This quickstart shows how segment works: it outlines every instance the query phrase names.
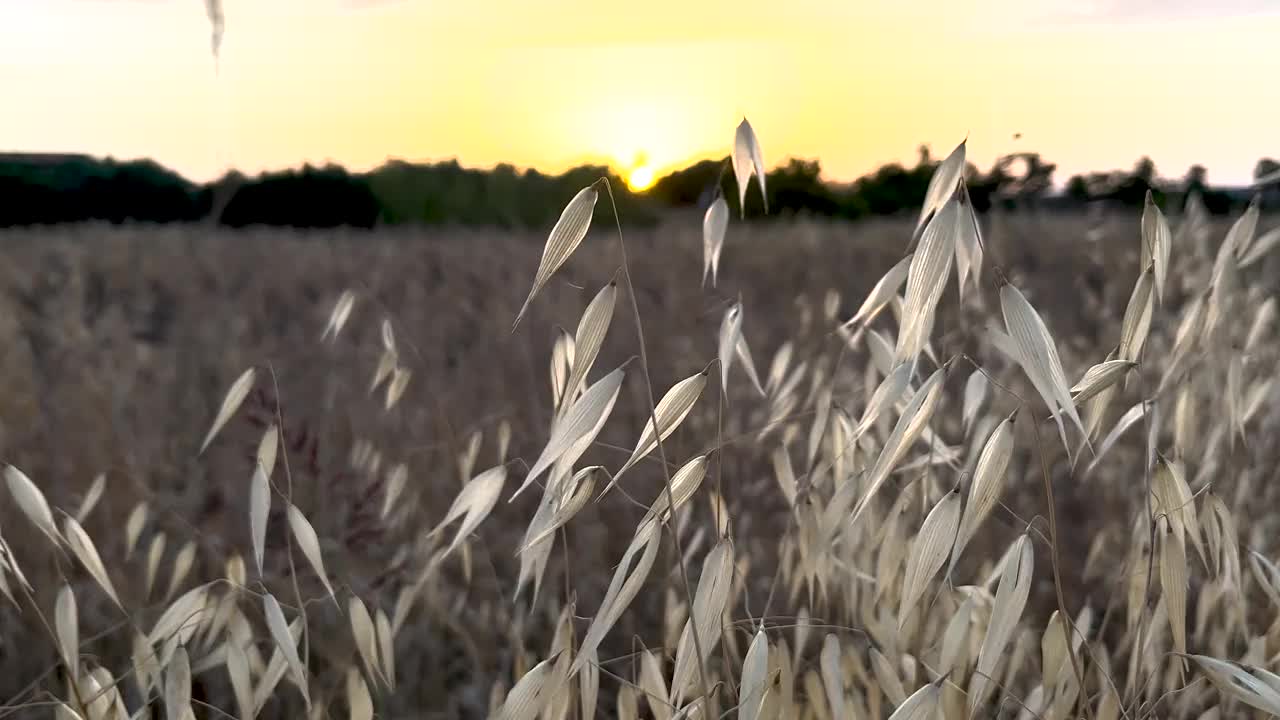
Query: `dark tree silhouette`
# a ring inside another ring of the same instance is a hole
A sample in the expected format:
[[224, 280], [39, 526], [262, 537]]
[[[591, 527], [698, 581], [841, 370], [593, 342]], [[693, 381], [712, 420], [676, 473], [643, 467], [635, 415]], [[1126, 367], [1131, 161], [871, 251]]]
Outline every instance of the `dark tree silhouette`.
[[[737, 216], [739, 192], [727, 158], [701, 161], [662, 177], [647, 192], [630, 193], [622, 179], [604, 166], [581, 166], [555, 176], [502, 164], [489, 170], [462, 167], [456, 160], [424, 165], [393, 160], [367, 173], [350, 173], [339, 166], [310, 167], [249, 177], [233, 172], [207, 185], [193, 183], [151, 161], [119, 162], [78, 155], [0, 154], [0, 226], [88, 221], [129, 222], [211, 222], [237, 227], [261, 224], [306, 227], [369, 227], [410, 223], [489, 225], [546, 229], [554, 222], [567, 198], [605, 174], [609, 176], [623, 222], [649, 225], [665, 208], [705, 208], [721, 192]], [[1077, 209], [1094, 200], [1139, 209], [1149, 189], [1161, 204], [1171, 192], [1178, 207], [1190, 191], [1199, 192], [1210, 212], [1224, 213], [1247, 202], [1254, 191], [1213, 189], [1202, 166], [1193, 166], [1180, 181], [1161, 180], [1151, 159], [1143, 157], [1128, 171], [1095, 172], [1070, 177], [1062, 195], [1052, 194], [1055, 165], [1033, 152], [1018, 152], [1000, 158], [985, 172], [969, 164], [964, 171], [970, 199], [980, 213], [997, 204], [1010, 208]], [[766, 217], [758, 191], [747, 192], [746, 217], [755, 220], [803, 214], [853, 219], [873, 215], [911, 215], [919, 208], [937, 164], [928, 145], [920, 145], [915, 165], [887, 164], [853, 182], [839, 185], [823, 178], [818, 160], [787, 158], [766, 175], [770, 212]], [[1280, 206], [1280, 182], [1262, 189], [1264, 202]], [[1274, 159], [1259, 160], [1254, 176], [1264, 177], [1280, 168]]]
[[1270, 176], [1275, 178], [1274, 182], [1280, 182], [1280, 176], [1275, 175], [1280, 172], [1280, 162], [1271, 158], [1262, 158], [1256, 163], [1253, 175], [1254, 179], [1257, 180]]

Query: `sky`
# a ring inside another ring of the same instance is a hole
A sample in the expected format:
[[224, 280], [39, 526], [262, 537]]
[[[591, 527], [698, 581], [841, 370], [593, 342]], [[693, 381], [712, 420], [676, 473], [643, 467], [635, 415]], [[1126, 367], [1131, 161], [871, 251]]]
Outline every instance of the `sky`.
[[967, 137], [968, 158], [981, 168], [1008, 151], [1036, 151], [1058, 165], [1058, 183], [1075, 172], [1127, 168], [1147, 154], [1165, 177], [1180, 177], [1191, 164], [1205, 164], [1212, 183], [1248, 183], [1257, 158], [1280, 154], [1280, 0], [892, 0], [648, 0], [642, 3], [570, 0], [223, 0], [225, 29], [216, 63], [204, 0], [0, 0], [0, 151], [80, 152], [123, 159], [150, 157], [198, 181], [210, 180], [230, 167], [252, 172], [333, 161], [361, 171], [395, 158], [488, 167], [501, 162], [553, 172], [587, 161], [659, 172], [730, 153], [735, 125], [748, 117], [771, 167], [793, 157], [820, 160], [826, 178], [847, 182], [887, 162], [913, 162], [921, 142], [941, 156]]

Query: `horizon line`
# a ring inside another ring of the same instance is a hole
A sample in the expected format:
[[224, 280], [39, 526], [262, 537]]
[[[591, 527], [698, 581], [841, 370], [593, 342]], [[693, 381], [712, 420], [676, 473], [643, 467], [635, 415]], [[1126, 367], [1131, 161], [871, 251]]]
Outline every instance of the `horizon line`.
[[[629, 171], [639, 165], [629, 167], [610, 159], [584, 157], [555, 171], [511, 162], [499, 162], [488, 165], [466, 163], [458, 155], [429, 159], [387, 155], [380, 162], [363, 167], [348, 165], [329, 157], [321, 161], [306, 160], [290, 165], [250, 170], [230, 166], [209, 179], [198, 179], [155, 157], [149, 156], [128, 157], [79, 151], [37, 151], [0, 148], [0, 161], [22, 158], [71, 158], [124, 164], [150, 162], [176, 175], [184, 181], [195, 186], [210, 186], [235, 175], [252, 178], [313, 168], [336, 167], [351, 175], [365, 175], [396, 163], [422, 167], [454, 164], [467, 171], [492, 172], [503, 166], [511, 167], [517, 174], [523, 175], [531, 172], [551, 177], [558, 177], [586, 167], [602, 167], [624, 179]], [[918, 165], [891, 160], [880, 163], [870, 170], [850, 179], [831, 178], [823, 169], [821, 158], [787, 155], [769, 167], [771, 172], [782, 168], [794, 161], [817, 162], [819, 166], [819, 177], [824, 184], [839, 186], [851, 186], [861, 179], [872, 176], [883, 168], [893, 166], [912, 168]], [[731, 154], [703, 153], [679, 163], [653, 168], [655, 184], [678, 172], [686, 170], [700, 163], [731, 158]], [[1125, 172], [1150, 155], [1140, 154], [1128, 165], [1072, 174], [1062, 178], [1055, 178], [1050, 187], [1061, 190], [1072, 176], [1096, 173]], [[1237, 183], [1209, 184], [1222, 189], [1242, 189], [1256, 186], [1256, 180], [1251, 179]], [[1157, 165], [1156, 180], [1179, 180], [1184, 178], [1188, 168], [1175, 176], [1162, 176]], [[1034, 151], [1025, 151], [1008, 155], [1037, 155], [1052, 165], [1053, 159]], [[929, 143], [921, 142], [916, 147], [928, 147], [932, 154], [933, 148]], [[983, 168], [972, 162], [966, 162], [982, 172]], [[1270, 157], [1262, 154], [1259, 160]]]

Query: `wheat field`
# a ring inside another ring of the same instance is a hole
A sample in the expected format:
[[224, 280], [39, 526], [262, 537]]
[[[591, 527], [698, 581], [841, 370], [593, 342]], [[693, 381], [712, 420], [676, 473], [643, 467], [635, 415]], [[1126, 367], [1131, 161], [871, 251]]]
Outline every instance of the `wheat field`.
[[[1274, 512], [1280, 416], [1273, 217], [1171, 212], [1159, 241], [1157, 216], [995, 213], [981, 219], [981, 252], [959, 276], [953, 199], [938, 208], [914, 246], [915, 217], [847, 224], [796, 218], [729, 224], [715, 288], [704, 282], [702, 217], [674, 214], [655, 229], [619, 231], [602, 200], [582, 241], [515, 321], [537, 272], [547, 234], [441, 229], [309, 232], [94, 226], [4, 231], [0, 303], [0, 459], [7, 465], [0, 514], [1, 717], [622, 718], [1234, 718], [1280, 714], [1280, 574]], [[594, 353], [579, 321], [595, 297], [608, 328]], [[901, 262], [867, 322], [845, 324]], [[1042, 320], [1054, 352], [1044, 349], [1020, 299]], [[509, 502], [543, 457], [549, 466]]]

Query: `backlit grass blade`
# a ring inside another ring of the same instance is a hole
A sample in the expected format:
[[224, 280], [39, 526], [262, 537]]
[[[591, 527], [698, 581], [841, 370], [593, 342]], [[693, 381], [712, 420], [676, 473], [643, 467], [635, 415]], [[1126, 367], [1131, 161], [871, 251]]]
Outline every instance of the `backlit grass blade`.
[[603, 498], [618, 482], [624, 473], [655, 449], [660, 439], [665, 440], [680, 424], [687, 416], [700, 396], [706, 384], [708, 371], [704, 370], [673, 385], [657, 404], [652, 417], [647, 420], [637, 443], [631, 455], [597, 499]]
[[598, 197], [598, 193], [594, 184], [580, 190], [565, 207], [553, 228], [546, 243], [530, 292], [519, 311], [513, 324], [512, 331], [516, 329], [527, 311], [532, 300], [570, 256], [586, 236]]
[[745, 218], [745, 200], [748, 183], [753, 175], [756, 179], [760, 190], [764, 211], [768, 214], [768, 204], [764, 165], [761, 148], [755, 133], [745, 116], [735, 131], [735, 138], [732, 155], [732, 161], [740, 198], [740, 214]]
[[210, 428], [201, 444], [199, 452], [202, 454], [213, 439], [239, 407], [253, 386], [256, 370], [251, 367], [243, 372], [229, 388]]
[[716, 198], [708, 208], [704, 216], [702, 228], [703, 235], [704, 257], [703, 286], [707, 284], [709, 276], [712, 288], [717, 285], [719, 263], [728, 226], [730, 210], [726, 201], [723, 196], [717, 193]]
[[962, 178], [965, 166], [966, 141], [961, 142], [935, 170], [930, 180], [913, 235], [919, 232], [927, 220], [941, 208], [951, 197]]

